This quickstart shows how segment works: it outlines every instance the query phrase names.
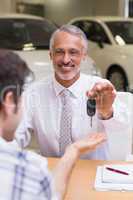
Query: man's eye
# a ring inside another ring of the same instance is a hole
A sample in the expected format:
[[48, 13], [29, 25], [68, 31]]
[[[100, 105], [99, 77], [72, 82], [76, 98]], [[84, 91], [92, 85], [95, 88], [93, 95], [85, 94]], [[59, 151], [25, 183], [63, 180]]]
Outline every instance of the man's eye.
[[73, 51], [70, 51], [70, 54], [74, 56], [79, 56], [80, 52], [75, 50], [71, 50]]
[[63, 55], [64, 53], [64, 51], [59, 49], [60, 50], [56, 49], [58, 50], [55, 50], [55, 54], [58, 55]]

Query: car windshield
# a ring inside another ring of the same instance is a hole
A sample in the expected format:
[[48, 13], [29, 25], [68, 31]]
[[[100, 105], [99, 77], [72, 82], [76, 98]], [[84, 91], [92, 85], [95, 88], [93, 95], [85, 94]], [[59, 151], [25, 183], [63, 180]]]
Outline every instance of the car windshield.
[[108, 27], [111, 31], [114, 37], [116, 42], [120, 45], [129, 44], [133, 44], [133, 22], [131, 21], [112, 21], [110, 22], [105, 22]]
[[9, 19], [5, 18], [7, 19], [0, 19], [0, 48], [5, 48], [15, 50], [24, 50], [43, 49], [48, 49], [49, 47], [49, 40], [54, 30], [56, 30], [57, 27], [52, 23], [46, 20], [26, 19]]

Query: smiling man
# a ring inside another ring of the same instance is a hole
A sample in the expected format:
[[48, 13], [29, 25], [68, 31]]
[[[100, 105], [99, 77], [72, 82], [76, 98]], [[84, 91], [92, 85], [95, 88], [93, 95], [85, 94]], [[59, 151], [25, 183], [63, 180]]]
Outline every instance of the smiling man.
[[[116, 107], [114, 103], [116, 91], [113, 85], [108, 81], [99, 77], [84, 74], [80, 73], [80, 68], [87, 57], [88, 51], [88, 44], [85, 34], [78, 28], [71, 25], [64, 25], [54, 32], [50, 41], [50, 57], [53, 64], [54, 71], [54, 75], [33, 85], [24, 95], [25, 105], [25, 115], [23, 116], [23, 120], [16, 133], [16, 139], [21, 147], [25, 147], [30, 141], [30, 130], [35, 134], [39, 144], [41, 153], [46, 156], [61, 156], [64, 152], [67, 146], [76, 141], [95, 132], [106, 132], [107, 135], [109, 130], [111, 130], [116, 132], [126, 128], [127, 126], [125, 122], [126, 116], [126, 112], [119, 102]], [[84, 158], [91, 159], [108, 159], [109, 157], [108, 144], [106, 143], [94, 151], [85, 155]], [[96, 99], [96, 113], [93, 119], [93, 124], [90, 123], [91, 118], [87, 115], [86, 106], [88, 97]]]

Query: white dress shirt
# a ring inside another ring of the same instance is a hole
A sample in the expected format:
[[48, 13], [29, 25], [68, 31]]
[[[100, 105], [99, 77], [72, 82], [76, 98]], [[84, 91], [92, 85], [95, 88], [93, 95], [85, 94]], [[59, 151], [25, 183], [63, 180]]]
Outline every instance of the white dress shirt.
[[[46, 79], [35, 84], [25, 92], [24, 97], [24, 114], [22, 122], [19, 127], [16, 133], [16, 139], [20, 146], [24, 147], [28, 145], [30, 140], [30, 131], [26, 130], [34, 130], [34, 132], [38, 141], [42, 155], [47, 156], [59, 156], [59, 143], [61, 108], [61, 99], [60, 94], [64, 87], [57, 82], [53, 76]], [[72, 94], [71, 99], [72, 97], [72, 138], [73, 142], [90, 134], [94, 132], [104, 132], [108, 133], [108, 130], [114, 131], [116, 132], [126, 128], [126, 113], [121, 104], [116, 102], [114, 104], [114, 113], [112, 118], [108, 120], [103, 120], [99, 119], [97, 114], [92, 118], [92, 128], [90, 124], [90, 118], [87, 114], [86, 107], [86, 103], [87, 99], [86, 95], [86, 91], [92, 88], [95, 83], [99, 81], [105, 80], [98, 77], [82, 74], [81, 74], [79, 79], [71, 86], [68, 88]], [[108, 143], [106, 142], [96, 150], [88, 154], [84, 155], [84, 158], [93, 159], [108, 159], [109, 157]]]

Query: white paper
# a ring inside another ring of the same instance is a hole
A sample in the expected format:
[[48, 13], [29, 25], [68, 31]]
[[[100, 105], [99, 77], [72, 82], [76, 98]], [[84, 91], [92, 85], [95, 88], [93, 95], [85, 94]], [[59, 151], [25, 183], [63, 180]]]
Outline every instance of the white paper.
[[99, 191], [106, 191], [111, 190], [116, 191], [114, 190], [123, 191], [133, 191], [133, 184], [131, 183], [127, 184], [129, 183], [123, 183], [109, 182], [111, 183], [107, 182], [103, 182], [103, 166], [98, 166], [97, 168], [96, 175], [95, 179], [94, 188]]
[[[132, 183], [133, 185], [133, 165], [129, 164], [125, 165], [104, 165], [102, 171], [102, 182], [117, 183]], [[111, 171], [108, 170], [107, 167], [117, 170], [118, 170], [128, 173], [129, 175], [122, 174], [117, 172]]]

